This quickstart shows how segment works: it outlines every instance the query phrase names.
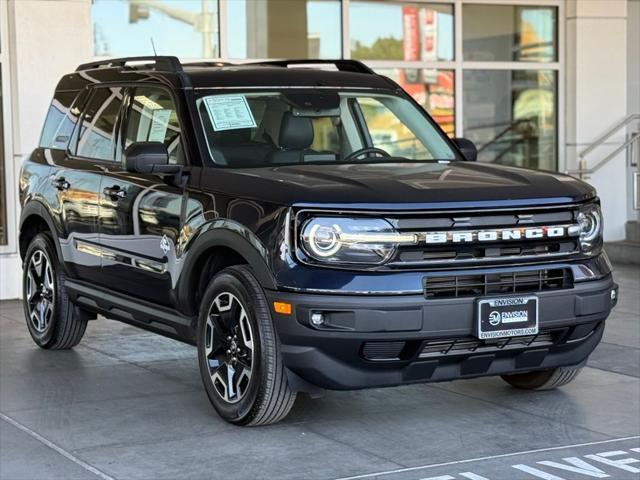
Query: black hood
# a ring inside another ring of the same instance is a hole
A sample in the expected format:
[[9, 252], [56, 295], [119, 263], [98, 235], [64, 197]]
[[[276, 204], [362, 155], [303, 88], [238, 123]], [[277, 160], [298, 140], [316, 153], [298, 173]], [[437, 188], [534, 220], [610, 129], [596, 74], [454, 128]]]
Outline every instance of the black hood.
[[225, 169], [204, 169], [203, 188], [211, 188], [238, 197], [249, 198], [285, 205], [313, 205], [334, 206], [343, 205], [347, 208], [377, 208], [394, 209], [431, 207], [434, 203], [444, 208], [451, 202], [460, 206], [525, 205], [531, 201], [533, 205], [579, 202], [595, 197], [595, 190], [590, 185], [562, 174], [488, 164], [458, 161], [449, 163], [391, 163], [331, 165], [327, 164], [301, 165], [229, 170]]

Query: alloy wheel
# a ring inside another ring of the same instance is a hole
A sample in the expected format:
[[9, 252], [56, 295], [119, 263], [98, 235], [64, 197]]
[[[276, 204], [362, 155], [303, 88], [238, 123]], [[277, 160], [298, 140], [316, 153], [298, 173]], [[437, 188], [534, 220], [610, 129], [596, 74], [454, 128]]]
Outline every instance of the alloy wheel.
[[229, 403], [236, 403], [244, 397], [249, 387], [254, 365], [254, 333], [245, 308], [236, 296], [228, 292], [224, 292], [217, 295], [213, 301], [207, 315], [205, 337], [205, 354], [210, 376], [215, 390], [222, 399]]
[[40, 333], [44, 332], [50, 324], [54, 314], [55, 290], [55, 282], [51, 262], [47, 254], [42, 250], [38, 249], [33, 252], [26, 269], [26, 299], [29, 317], [29, 320], [36, 331]]

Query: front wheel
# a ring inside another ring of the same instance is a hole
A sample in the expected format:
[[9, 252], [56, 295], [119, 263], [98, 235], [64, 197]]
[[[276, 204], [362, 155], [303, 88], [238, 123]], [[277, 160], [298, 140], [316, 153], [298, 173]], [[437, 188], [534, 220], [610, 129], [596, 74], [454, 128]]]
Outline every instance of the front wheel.
[[502, 375], [502, 379], [511, 385], [516, 388], [528, 390], [550, 390], [567, 384], [574, 380], [580, 372], [582, 368], [562, 367], [540, 371], [506, 375]]
[[252, 426], [273, 424], [283, 419], [292, 408], [296, 395], [289, 387], [266, 296], [248, 266], [234, 266], [223, 270], [212, 279], [204, 294], [200, 308], [198, 327], [198, 355], [201, 377], [210, 401], [222, 418], [234, 424]]

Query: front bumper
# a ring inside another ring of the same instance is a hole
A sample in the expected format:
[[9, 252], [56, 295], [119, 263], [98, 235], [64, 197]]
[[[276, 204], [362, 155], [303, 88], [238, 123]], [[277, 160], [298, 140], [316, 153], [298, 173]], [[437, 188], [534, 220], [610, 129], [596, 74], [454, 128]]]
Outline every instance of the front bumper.
[[[617, 286], [610, 275], [601, 279], [576, 283], [573, 288], [535, 293], [539, 299], [539, 337], [515, 339], [508, 342], [480, 341], [475, 338], [476, 297], [427, 299], [422, 295], [337, 295], [305, 294], [269, 291], [267, 295], [271, 305], [274, 301], [287, 302], [293, 305], [292, 315], [273, 314], [280, 341], [283, 360], [298, 385], [297, 389], [304, 390], [305, 382], [320, 388], [343, 390], [437, 381], [521, 372], [582, 364], [600, 341], [604, 328], [604, 322], [617, 300]], [[310, 320], [312, 312], [323, 312], [326, 324], [320, 328], [313, 327]], [[612, 299], [611, 291], [616, 290], [616, 296]]]

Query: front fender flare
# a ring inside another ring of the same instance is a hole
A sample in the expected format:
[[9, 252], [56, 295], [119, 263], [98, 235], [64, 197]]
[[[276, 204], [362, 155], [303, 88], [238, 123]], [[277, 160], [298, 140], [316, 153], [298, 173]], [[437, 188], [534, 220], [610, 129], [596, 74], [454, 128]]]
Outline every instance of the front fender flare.
[[178, 300], [184, 311], [194, 311], [194, 306], [189, 304], [192, 297], [193, 292], [197, 291], [199, 278], [193, 273], [205, 258], [208, 250], [218, 247], [223, 247], [231, 249], [244, 258], [252, 269], [258, 281], [263, 288], [272, 290], [277, 288], [277, 284], [269, 266], [269, 252], [255, 234], [236, 222], [224, 219], [219, 219], [212, 222], [202, 229], [200, 234], [184, 247], [183, 256], [185, 260], [176, 288]]

